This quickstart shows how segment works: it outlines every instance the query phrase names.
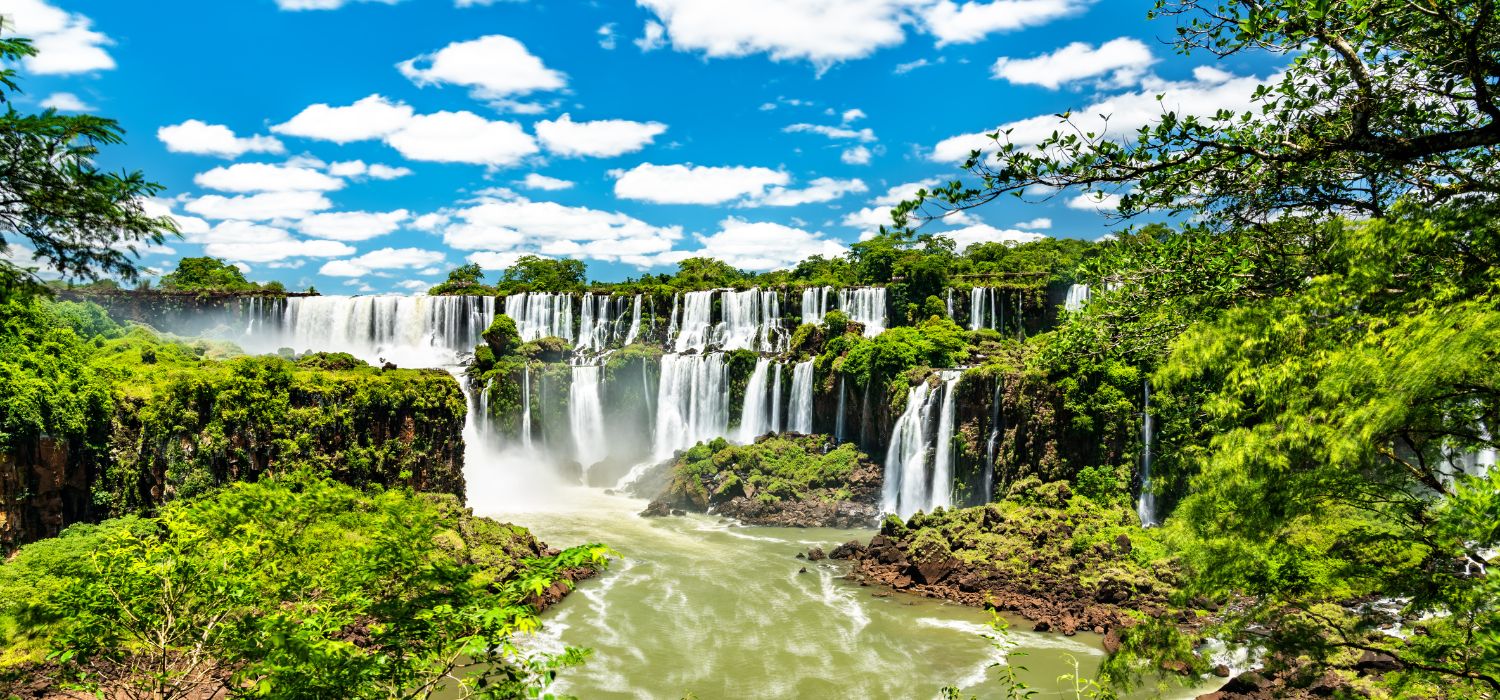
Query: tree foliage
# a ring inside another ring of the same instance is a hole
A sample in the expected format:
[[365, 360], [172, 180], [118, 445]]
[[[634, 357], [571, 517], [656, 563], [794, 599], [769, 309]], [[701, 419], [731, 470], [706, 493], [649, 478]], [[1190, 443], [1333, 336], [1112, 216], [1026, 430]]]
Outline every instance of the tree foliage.
[[259, 290], [260, 286], [247, 280], [240, 269], [219, 259], [205, 256], [206, 257], [187, 257], [180, 260], [175, 270], [162, 277], [159, 283], [161, 288], [171, 291], [201, 291], [243, 292]]
[[93, 115], [64, 115], [50, 109], [38, 114], [24, 114], [14, 109], [14, 96], [19, 93], [14, 65], [37, 51], [28, 40], [0, 37], [0, 102], [7, 103], [0, 117], [0, 233], [0, 253], [33, 259], [36, 265], [19, 264], [9, 256], [0, 257], [0, 299], [14, 294], [29, 295], [43, 292], [42, 268], [69, 278], [96, 280], [107, 275], [137, 280], [136, 252], [139, 246], [160, 243], [177, 231], [172, 219], [147, 216], [141, 202], [162, 190], [138, 172], [107, 173], [93, 163], [102, 146], [120, 144], [124, 133], [116, 121]]

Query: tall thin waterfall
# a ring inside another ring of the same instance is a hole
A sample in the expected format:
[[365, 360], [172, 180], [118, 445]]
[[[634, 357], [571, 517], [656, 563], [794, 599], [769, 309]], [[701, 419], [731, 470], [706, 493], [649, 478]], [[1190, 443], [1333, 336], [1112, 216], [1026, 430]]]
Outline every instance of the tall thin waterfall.
[[472, 350], [496, 314], [495, 300], [491, 297], [459, 296], [391, 296], [325, 296], [288, 298], [276, 328], [265, 328], [266, 318], [256, 336], [245, 338], [245, 346], [268, 350], [284, 345], [299, 350], [344, 351], [372, 362], [382, 358], [407, 365], [433, 367], [454, 363], [457, 354]]
[[520, 438], [522, 442], [522, 446], [528, 453], [534, 450], [532, 431], [532, 419], [529, 365], [525, 365], [523, 369], [522, 398], [523, 407]]
[[872, 288], [845, 289], [838, 292], [840, 309], [852, 320], [864, 325], [866, 337], [873, 337], [884, 331], [887, 323], [887, 296], [885, 288]]
[[624, 344], [627, 345], [634, 343], [639, 336], [641, 324], [642, 295], [638, 294], [634, 296], [631, 325], [630, 324]]
[[1150, 411], [1150, 384], [1148, 380], [1143, 386], [1143, 414], [1142, 432], [1143, 448], [1141, 468], [1141, 490], [1136, 503], [1136, 511], [1143, 527], [1150, 527], [1158, 524], [1155, 495], [1152, 491], [1151, 467], [1153, 442], [1154, 438], [1153, 421]]
[[789, 409], [789, 422], [787, 428], [789, 432], [808, 434], [813, 433], [813, 361], [809, 360], [798, 364], [794, 368]]
[[574, 350], [581, 352], [599, 352], [605, 350], [612, 341], [614, 324], [612, 298], [607, 295], [597, 295], [590, 293], [584, 293], [581, 303], [579, 331]]
[[763, 357], [758, 359], [754, 370], [746, 385], [738, 438], [740, 442], [748, 444], [754, 441], [758, 436], [770, 431], [771, 414], [770, 403], [769, 377], [771, 361]]
[[937, 433], [935, 437], [936, 445], [933, 469], [932, 483], [931, 508], [952, 506], [953, 475], [955, 470], [955, 462], [952, 447], [956, 417], [956, 386], [961, 376], [959, 371], [946, 371], [941, 374], [944, 380], [943, 399]]
[[897, 514], [904, 518], [923, 508], [928, 502], [930, 493], [926, 470], [929, 448], [926, 429], [931, 413], [931, 393], [928, 383], [924, 381], [909, 390], [906, 408], [896, 423], [890, 442], [885, 462], [882, 507], [885, 512]]
[[668, 339], [673, 339], [677, 337], [679, 333], [678, 315], [680, 300], [680, 293], [674, 293], [673, 298], [673, 303], [669, 318]]
[[726, 357], [721, 352], [701, 355], [663, 355], [658, 389], [654, 456], [659, 459], [670, 457], [675, 451], [689, 447], [698, 442], [724, 436], [728, 433], [729, 413], [729, 388]]
[[1069, 312], [1076, 312], [1081, 310], [1091, 297], [1091, 289], [1088, 285], [1080, 284], [1074, 284], [1069, 287], [1064, 305], [1065, 310]]
[[838, 398], [835, 433], [835, 441], [841, 444], [844, 440], [845, 427], [846, 419], [845, 414], [846, 398], [845, 379], [842, 373], [840, 373], [838, 388]]
[[991, 430], [986, 447], [986, 454], [983, 479], [983, 497], [986, 502], [994, 498], [994, 483], [999, 443], [1005, 427], [1001, 423], [1003, 415], [1002, 407], [1004, 388], [1004, 380], [1002, 376], [996, 378], [996, 385], [991, 410]]
[[801, 300], [802, 324], [821, 324], [828, 310], [827, 304], [830, 291], [830, 287], [811, 287], [803, 290]]
[[680, 353], [692, 350], [701, 353], [706, 349], [711, 339], [712, 325], [712, 300], [714, 292], [710, 291], [685, 292], [683, 303], [682, 320], [676, 335], [675, 350]]
[[575, 455], [586, 476], [590, 468], [607, 457], [603, 412], [599, 389], [601, 367], [596, 365], [577, 365], [572, 368], [572, 380], [569, 393], [570, 424], [575, 450]]
[[504, 313], [515, 321], [522, 340], [529, 341], [551, 336], [573, 339], [573, 315], [571, 295], [548, 293], [524, 293], [505, 297]]
[[764, 352], [779, 351], [784, 334], [780, 326], [780, 309], [778, 292], [753, 289], [743, 291], [723, 290], [722, 298], [723, 321], [710, 341], [719, 344], [723, 350], [749, 349]]
[[784, 427], [782, 416], [782, 389], [783, 375], [782, 366], [778, 364], [774, 367], [773, 391], [772, 395], [770, 428], [772, 432], [782, 432]]
[[945, 302], [946, 314], [948, 318], [952, 319], [954, 315], [954, 290], [950, 288], [946, 290], [946, 298]]
[[[493, 378], [485, 382], [485, 383], [477, 398], [478, 404], [474, 403], [473, 397], [466, 394], [466, 399], [469, 399], [469, 409], [474, 423], [478, 429], [478, 434], [482, 440], [492, 434], [491, 423], [492, 419], [489, 409], [490, 403], [489, 398], [494, 382]], [[465, 383], [460, 378], [460, 384]]]

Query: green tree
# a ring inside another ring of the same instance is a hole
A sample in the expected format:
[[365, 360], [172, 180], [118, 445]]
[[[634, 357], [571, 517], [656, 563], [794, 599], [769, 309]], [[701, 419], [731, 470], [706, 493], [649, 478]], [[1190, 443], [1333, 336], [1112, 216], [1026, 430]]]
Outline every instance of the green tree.
[[445, 281], [433, 287], [428, 292], [433, 295], [494, 294], [494, 289], [483, 284], [484, 272], [480, 265], [476, 263], [469, 263], [450, 270]]
[[502, 273], [502, 285], [515, 289], [522, 289], [530, 291], [570, 292], [582, 291], [586, 283], [586, 265], [582, 261], [571, 259], [553, 259], [530, 255], [524, 255]]
[[744, 281], [747, 275], [727, 263], [716, 259], [704, 257], [693, 257], [679, 262], [676, 277], [677, 288], [684, 290], [699, 290], [734, 286]]
[[1221, 228], [1258, 225], [1289, 213], [1325, 217], [1349, 212], [1379, 217], [1401, 198], [1433, 205], [1473, 195], [1500, 193], [1500, 29], [1493, 0], [1414, 2], [1403, 0], [1158, 0], [1153, 16], [1178, 20], [1176, 47], [1183, 53], [1202, 51], [1222, 59], [1258, 51], [1287, 56], [1290, 63], [1275, 83], [1258, 88], [1252, 110], [1198, 115], [1168, 110], [1142, 130], [1125, 132], [1063, 114], [1057, 131], [1035, 148], [1011, 141], [1008, 132], [995, 133], [994, 156], [975, 150], [965, 165], [974, 182], [955, 181], [896, 209], [896, 219], [903, 223], [928, 200], [938, 210], [972, 207], [1008, 194], [1024, 197], [1028, 188], [1119, 191], [1121, 217], [1154, 211], [1189, 213]]
[[258, 285], [246, 279], [240, 269], [217, 258], [206, 257], [188, 257], [180, 260], [176, 269], [160, 279], [160, 288], [171, 291], [221, 291], [230, 292], [253, 291], [259, 289]]
[[0, 257], [0, 297], [44, 293], [39, 273], [43, 267], [69, 278], [96, 280], [104, 276], [117, 276], [132, 282], [139, 278], [136, 251], [138, 245], [160, 243], [177, 231], [172, 219], [147, 216], [141, 203], [162, 189], [138, 172], [106, 173], [93, 163], [102, 146], [122, 143], [124, 133], [116, 121], [93, 115], [63, 115], [49, 109], [39, 114], [22, 114], [13, 107], [13, 96], [19, 93], [14, 66], [37, 51], [26, 39], [0, 37], [0, 101], [8, 103], [0, 119], [0, 172], [4, 172], [4, 206], [0, 208], [0, 253], [35, 259], [37, 266], [19, 264], [9, 257]]

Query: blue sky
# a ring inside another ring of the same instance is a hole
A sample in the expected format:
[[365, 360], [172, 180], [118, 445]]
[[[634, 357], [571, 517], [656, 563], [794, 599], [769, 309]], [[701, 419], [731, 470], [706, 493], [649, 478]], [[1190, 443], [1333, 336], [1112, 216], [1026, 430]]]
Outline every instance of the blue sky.
[[[524, 253], [582, 258], [594, 279], [615, 280], [707, 253], [754, 271], [777, 268], [813, 253], [835, 254], [879, 224], [889, 203], [922, 183], [953, 178], [963, 155], [999, 125], [1014, 126], [1017, 141], [1035, 141], [1053, 130], [1057, 111], [1111, 112], [1111, 129], [1124, 133], [1159, 113], [1158, 93], [1173, 107], [1202, 114], [1222, 106], [1245, 108], [1254, 85], [1272, 75], [1274, 63], [1255, 57], [1228, 62], [1173, 53], [1168, 21], [1147, 22], [1148, 0], [642, 0], [632, 3], [517, 0], [185, 0], [0, 0], [18, 33], [35, 37], [42, 55], [21, 67], [26, 104], [92, 111], [120, 120], [130, 143], [106, 151], [105, 165], [142, 170], [167, 188], [151, 210], [176, 215], [186, 237], [143, 257], [155, 269], [203, 252], [242, 263], [251, 277], [338, 294], [422, 290], [453, 266], [473, 259], [493, 271]], [[932, 226], [964, 243], [1052, 236], [1098, 238], [1112, 225], [1081, 192], [1063, 192], [1037, 203], [1005, 201]]]

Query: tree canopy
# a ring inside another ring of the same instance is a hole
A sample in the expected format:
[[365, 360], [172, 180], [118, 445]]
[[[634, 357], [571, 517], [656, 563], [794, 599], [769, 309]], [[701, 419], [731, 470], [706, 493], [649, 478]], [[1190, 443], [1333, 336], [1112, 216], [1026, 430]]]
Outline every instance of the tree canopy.
[[26, 39], [0, 37], [0, 102], [6, 102], [0, 121], [0, 221], [0, 297], [45, 292], [41, 279], [44, 269], [65, 277], [92, 280], [114, 275], [132, 282], [140, 276], [136, 256], [140, 246], [158, 244], [177, 231], [171, 218], [147, 215], [144, 201], [162, 189], [138, 172], [107, 173], [93, 163], [102, 146], [122, 143], [124, 133], [116, 121], [93, 115], [62, 115], [50, 109], [38, 114], [24, 114], [15, 110], [13, 97], [20, 92], [14, 67], [23, 58], [36, 54], [36, 48]]

